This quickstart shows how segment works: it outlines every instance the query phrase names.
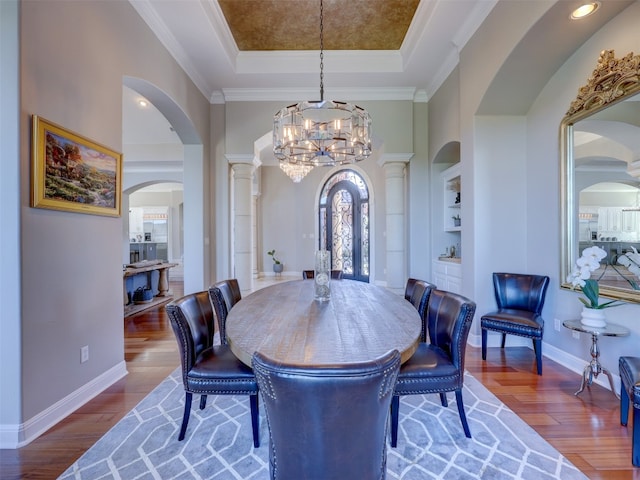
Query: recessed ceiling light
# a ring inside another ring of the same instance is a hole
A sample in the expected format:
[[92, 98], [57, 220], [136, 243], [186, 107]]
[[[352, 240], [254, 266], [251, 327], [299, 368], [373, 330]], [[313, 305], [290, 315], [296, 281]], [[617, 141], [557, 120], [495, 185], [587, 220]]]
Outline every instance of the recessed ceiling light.
[[571, 15], [571, 19], [580, 19], [590, 15], [596, 11], [600, 7], [600, 2], [591, 2], [584, 4], [573, 11]]
[[146, 100], [142, 99], [141, 98], [138, 102], [139, 106], [143, 107], [147, 107], [148, 106], [148, 102]]

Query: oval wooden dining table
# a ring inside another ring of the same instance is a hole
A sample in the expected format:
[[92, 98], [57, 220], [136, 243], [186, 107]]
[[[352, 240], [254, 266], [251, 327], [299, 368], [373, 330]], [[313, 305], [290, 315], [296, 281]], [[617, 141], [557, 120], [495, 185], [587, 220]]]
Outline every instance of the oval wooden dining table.
[[257, 351], [275, 360], [287, 363], [310, 366], [342, 364], [375, 360], [393, 348], [399, 351], [403, 362], [409, 359], [417, 347], [421, 330], [421, 320], [416, 309], [404, 297], [384, 288], [367, 283], [348, 280], [332, 281], [330, 300], [323, 302], [314, 300], [314, 280], [298, 280], [279, 283], [259, 290], [245, 297], [230, 310], [226, 323], [226, 334], [232, 352], [244, 363], [250, 366], [253, 354]]

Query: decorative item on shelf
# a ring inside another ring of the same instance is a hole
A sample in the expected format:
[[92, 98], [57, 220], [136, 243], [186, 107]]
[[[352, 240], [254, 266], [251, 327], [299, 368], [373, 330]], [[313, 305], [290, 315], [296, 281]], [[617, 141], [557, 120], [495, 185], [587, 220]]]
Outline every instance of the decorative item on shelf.
[[457, 205], [461, 203], [461, 192], [458, 191], [456, 194], [455, 200], [454, 203], [455, 204]]
[[317, 250], [315, 256], [315, 270], [314, 274], [315, 290], [315, 299], [319, 301], [328, 301], [330, 298], [330, 252], [325, 250]]
[[456, 176], [447, 182], [447, 189], [455, 192], [460, 193], [461, 187], [460, 176]]
[[584, 305], [582, 313], [581, 323], [586, 326], [596, 328], [602, 328], [606, 326], [606, 320], [603, 309], [615, 306], [622, 304], [618, 300], [613, 300], [602, 303], [599, 302], [599, 287], [598, 280], [590, 278], [592, 273], [600, 267], [600, 261], [606, 257], [606, 252], [601, 248], [597, 246], [593, 246], [584, 249], [581, 257], [576, 262], [576, 267], [566, 280], [575, 288], [580, 287], [582, 292], [586, 298], [580, 297], [579, 299]]
[[460, 215], [454, 215], [456, 216], [452, 216], [453, 222], [454, 222], [454, 226], [457, 227], [461, 226], [461, 219]]
[[278, 260], [275, 253], [275, 249], [268, 251], [267, 254], [272, 257], [274, 263], [273, 264], [273, 269], [274, 273], [279, 274], [281, 274], [283, 270], [283, 265], [280, 260]]
[[[301, 180], [313, 167], [342, 165], [356, 162], [366, 159], [371, 153], [371, 120], [367, 111], [356, 105], [339, 101], [324, 100], [324, 91], [323, 74], [324, 60], [323, 1], [320, 0], [320, 100], [302, 102], [285, 107], [275, 114], [273, 126], [273, 149], [275, 157], [279, 160], [281, 167], [295, 182]], [[289, 173], [296, 171], [294, 176]]]

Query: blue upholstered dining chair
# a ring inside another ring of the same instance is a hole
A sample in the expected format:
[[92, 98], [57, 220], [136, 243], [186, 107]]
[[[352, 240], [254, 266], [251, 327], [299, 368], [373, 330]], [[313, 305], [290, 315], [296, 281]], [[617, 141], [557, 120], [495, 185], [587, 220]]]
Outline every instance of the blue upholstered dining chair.
[[416, 308], [421, 319], [421, 331], [420, 342], [427, 342], [427, 330], [426, 311], [430, 295], [433, 290], [436, 289], [436, 285], [430, 283], [419, 279], [409, 278], [405, 290], [405, 298]]
[[632, 404], [633, 410], [632, 457], [632, 464], [637, 467], [640, 467], [640, 357], [624, 356], [619, 357], [619, 372], [621, 381], [620, 396], [620, 419], [621, 425], [626, 426], [628, 422], [629, 410], [630, 403]]
[[405, 288], [404, 296], [407, 301], [411, 301], [411, 296], [412, 296], [415, 285], [418, 280], [419, 279], [413, 278], [408, 278], [406, 283]]
[[227, 279], [213, 284], [209, 289], [209, 295], [218, 323], [220, 339], [221, 344], [228, 345], [226, 333], [226, 320], [228, 313], [235, 304], [241, 300], [241, 293], [237, 279]]
[[481, 318], [482, 340], [482, 359], [486, 361], [487, 345], [487, 331], [494, 331], [502, 333], [501, 348], [505, 348], [506, 335], [511, 334], [532, 339], [535, 354], [538, 375], [542, 375], [542, 341], [544, 329], [544, 320], [541, 315], [549, 282], [549, 276], [526, 274], [502, 273], [493, 273], [494, 292], [498, 310], [484, 314]]
[[457, 406], [461, 422], [466, 436], [471, 438], [463, 403], [462, 392], [464, 377], [464, 365], [467, 340], [476, 307], [474, 302], [460, 295], [445, 291], [434, 289], [430, 294], [426, 311], [426, 318], [429, 343], [420, 342], [413, 356], [401, 366], [391, 405], [391, 446], [396, 448], [397, 442], [400, 396], [407, 395], [439, 393], [443, 406], [447, 408], [446, 392], [455, 392]]
[[179, 442], [184, 439], [189, 419], [193, 394], [200, 394], [200, 410], [205, 408], [207, 395], [249, 395], [250, 403], [254, 446], [259, 447], [259, 430], [258, 387], [252, 370], [237, 359], [227, 345], [213, 345], [214, 329], [214, 315], [208, 292], [203, 291], [184, 296], [171, 302], [165, 307], [178, 344], [181, 362], [182, 377], [185, 394], [185, 403], [182, 423], [178, 438]]
[[295, 479], [316, 480], [339, 479], [378, 480], [386, 477], [386, 443], [389, 409], [400, 361], [400, 354], [396, 349], [372, 361], [339, 365], [307, 366], [284, 364], [257, 353], [253, 355], [253, 366], [260, 389], [270, 433], [270, 472], [272, 480], [290, 480]]

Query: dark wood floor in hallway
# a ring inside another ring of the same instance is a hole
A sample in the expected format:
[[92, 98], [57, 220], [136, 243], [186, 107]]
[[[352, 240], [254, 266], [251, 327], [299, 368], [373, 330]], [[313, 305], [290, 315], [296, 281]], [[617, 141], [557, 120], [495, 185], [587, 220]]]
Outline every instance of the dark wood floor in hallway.
[[[465, 368], [588, 476], [592, 480], [640, 480], [640, 469], [631, 466], [631, 429], [619, 425], [619, 402], [611, 392], [596, 384], [578, 397], [573, 395], [579, 384], [580, 376], [545, 358], [543, 377], [535, 374], [535, 359], [531, 350], [524, 347], [508, 347], [504, 352], [497, 348], [489, 349], [487, 362], [482, 362], [479, 348], [468, 347]], [[0, 450], [0, 478], [4, 480], [31, 479], [55, 479], [179, 365], [177, 344], [162, 305], [125, 319], [125, 358], [129, 374], [31, 443], [19, 450]], [[176, 297], [182, 295], [182, 284], [172, 284], [171, 289]]]

